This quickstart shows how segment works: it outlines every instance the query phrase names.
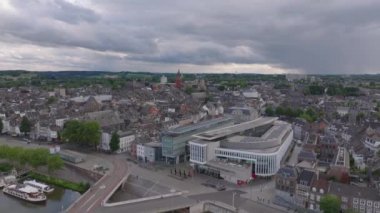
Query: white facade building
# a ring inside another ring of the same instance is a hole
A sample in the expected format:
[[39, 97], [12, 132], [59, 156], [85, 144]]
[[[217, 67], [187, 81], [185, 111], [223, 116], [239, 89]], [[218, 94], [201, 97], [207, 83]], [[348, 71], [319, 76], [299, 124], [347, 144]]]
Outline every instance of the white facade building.
[[[119, 145], [119, 150], [115, 151], [118, 153], [129, 152], [131, 149], [131, 145], [134, 140], [135, 140], [135, 136], [134, 133], [130, 132], [121, 132], [119, 131], [118, 133], [120, 142]], [[110, 151], [110, 142], [112, 137], [112, 133], [104, 132], [102, 132], [101, 141], [99, 148], [104, 151]]]
[[249, 90], [246, 90], [242, 92], [243, 96], [246, 98], [253, 98], [255, 99], [260, 98], [260, 93], [257, 92], [257, 90], [253, 89]]
[[374, 129], [370, 127], [368, 127], [366, 131], [366, 137], [364, 141], [364, 144], [367, 149], [375, 153], [378, 153], [380, 150], [380, 128], [376, 129]]
[[136, 151], [137, 159], [141, 161], [145, 161], [145, 152], [144, 145], [142, 144], [137, 144], [136, 149]]
[[162, 84], [167, 84], [167, 77], [163, 75], [162, 77], [161, 75], [160, 82]]
[[117, 153], [128, 152], [131, 150], [131, 145], [132, 143], [135, 139], [135, 135], [133, 133], [127, 132], [125, 133], [123, 133], [119, 134], [120, 138], [120, 148]]
[[293, 138], [293, 131], [291, 125], [272, 117], [261, 117], [257, 119], [239, 124], [195, 135], [193, 140], [189, 142], [190, 148], [190, 160], [198, 170], [211, 170], [225, 180], [234, 183], [241, 181], [247, 181], [257, 176], [266, 177], [275, 175], [281, 166], [281, 162], [292, 142]]

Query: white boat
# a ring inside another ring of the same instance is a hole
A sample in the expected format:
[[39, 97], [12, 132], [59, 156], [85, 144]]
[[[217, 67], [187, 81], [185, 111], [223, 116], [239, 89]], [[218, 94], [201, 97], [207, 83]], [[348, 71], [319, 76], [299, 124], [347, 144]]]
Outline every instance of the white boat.
[[1, 178], [0, 181], [0, 188], [3, 188], [5, 185], [4, 179]]
[[54, 188], [49, 186], [49, 185], [44, 184], [36, 181], [34, 180], [27, 180], [23, 182], [26, 185], [28, 185], [38, 189], [39, 190], [46, 193], [50, 193], [50, 192], [54, 191]]
[[31, 186], [26, 185], [12, 184], [14, 185], [9, 185], [5, 187], [4, 186], [3, 192], [6, 194], [31, 202], [35, 203], [42, 202], [46, 201], [46, 197], [44, 193], [40, 192], [38, 189]]

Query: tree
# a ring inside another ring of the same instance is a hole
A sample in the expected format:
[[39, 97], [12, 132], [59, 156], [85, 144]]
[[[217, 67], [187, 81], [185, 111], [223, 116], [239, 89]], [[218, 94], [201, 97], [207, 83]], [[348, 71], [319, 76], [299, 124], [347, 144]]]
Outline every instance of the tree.
[[361, 123], [365, 117], [365, 114], [363, 112], [359, 112], [356, 117], [356, 121], [357, 123]]
[[50, 105], [56, 102], [57, 100], [57, 98], [53, 96], [52, 96], [50, 97], [49, 97], [46, 103], [48, 105]]
[[3, 127], [2, 119], [0, 119], [0, 133], [2, 133]]
[[191, 95], [189, 94], [193, 93], [193, 88], [190, 86], [189, 86], [185, 88], [185, 93]]
[[339, 198], [338, 197], [334, 195], [329, 194], [324, 196], [323, 196], [320, 201], [320, 209], [323, 210], [324, 213], [335, 213], [340, 211], [341, 202]]
[[100, 130], [100, 126], [97, 122], [91, 121], [82, 121], [72, 120], [65, 123], [61, 136], [64, 142], [67, 142], [82, 146], [93, 146], [96, 148], [99, 143], [101, 134]]
[[31, 123], [27, 117], [25, 116], [24, 116], [21, 122], [20, 127], [20, 132], [21, 132], [25, 135], [31, 131]]
[[57, 155], [52, 155], [48, 157], [47, 165], [48, 169], [49, 172], [53, 172], [54, 171], [62, 168], [64, 164], [63, 165], [63, 160]]
[[110, 143], [110, 149], [113, 153], [114, 152], [120, 149], [120, 138], [119, 136], [115, 131], [112, 135]]
[[275, 113], [272, 107], [270, 106], [268, 106], [265, 110], [265, 114], [268, 116], [274, 116], [275, 114]]

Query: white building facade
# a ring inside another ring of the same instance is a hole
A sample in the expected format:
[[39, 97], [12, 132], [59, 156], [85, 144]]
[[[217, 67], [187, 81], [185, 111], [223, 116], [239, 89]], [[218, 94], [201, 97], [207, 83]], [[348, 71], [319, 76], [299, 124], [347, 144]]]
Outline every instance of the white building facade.
[[[203, 169], [211, 168], [219, 174], [219, 176], [227, 181], [234, 182], [238, 180], [246, 181], [257, 176], [264, 177], [274, 176], [280, 168], [281, 162], [286, 154], [293, 140], [293, 131], [291, 125], [282, 121], [277, 121], [277, 118], [258, 118], [258, 119], [218, 130], [207, 132], [199, 135], [195, 135], [195, 139], [189, 142], [190, 152], [190, 161], [197, 167]], [[242, 136], [246, 131], [258, 132], [258, 136]]]

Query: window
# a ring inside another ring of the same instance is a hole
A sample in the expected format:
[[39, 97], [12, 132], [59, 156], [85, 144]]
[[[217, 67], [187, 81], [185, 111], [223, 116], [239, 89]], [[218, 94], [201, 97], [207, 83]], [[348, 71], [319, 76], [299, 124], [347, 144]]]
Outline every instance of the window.
[[319, 203], [320, 199], [320, 197], [321, 196], [317, 195], [316, 199]]
[[380, 202], [374, 202], [374, 207], [376, 208], [380, 208]]
[[366, 203], [364, 199], [361, 199], [360, 201], [360, 205], [365, 205]]
[[343, 196], [342, 198], [342, 202], [347, 203], [348, 202], [348, 198]]
[[311, 194], [310, 197], [311, 200], [314, 200], [315, 199], [315, 195], [313, 194]]
[[358, 204], [359, 200], [358, 198], [354, 198], [353, 201], [354, 204]]

